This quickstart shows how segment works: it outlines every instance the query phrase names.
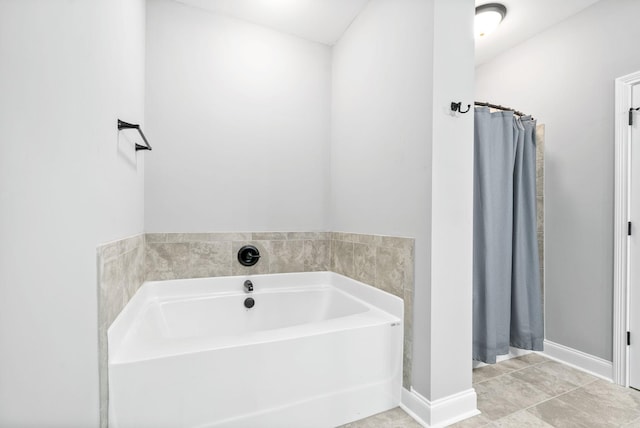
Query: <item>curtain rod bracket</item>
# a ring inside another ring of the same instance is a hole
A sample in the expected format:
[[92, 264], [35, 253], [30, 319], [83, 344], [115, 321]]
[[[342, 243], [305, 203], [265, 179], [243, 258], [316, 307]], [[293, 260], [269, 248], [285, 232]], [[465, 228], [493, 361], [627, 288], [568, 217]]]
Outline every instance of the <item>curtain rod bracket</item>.
[[470, 111], [471, 105], [469, 104], [467, 105], [467, 109], [464, 111], [462, 111], [462, 103], [460, 102], [451, 102], [451, 106], [450, 107], [451, 111], [456, 112], [460, 112], [458, 113], [464, 114]]

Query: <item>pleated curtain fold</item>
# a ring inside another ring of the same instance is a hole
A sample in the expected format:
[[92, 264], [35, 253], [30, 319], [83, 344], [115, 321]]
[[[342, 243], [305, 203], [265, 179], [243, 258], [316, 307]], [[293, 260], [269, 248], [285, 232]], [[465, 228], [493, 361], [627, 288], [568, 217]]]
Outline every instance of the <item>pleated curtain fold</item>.
[[535, 121], [528, 117], [517, 118], [513, 112], [491, 112], [487, 107], [476, 107], [475, 113], [474, 217], [473, 288], [473, 359], [488, 363], [495, 363], [497, 356], [509, 353], [509, 346], [531, 350], [542, 350], [543, 334], [542, 298], [539, 266], [536, 215], [536, 168]]

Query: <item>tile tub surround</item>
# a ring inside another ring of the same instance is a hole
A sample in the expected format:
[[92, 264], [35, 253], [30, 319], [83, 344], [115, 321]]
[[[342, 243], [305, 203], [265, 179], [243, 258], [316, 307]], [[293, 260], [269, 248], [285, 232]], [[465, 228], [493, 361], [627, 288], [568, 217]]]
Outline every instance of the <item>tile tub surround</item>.
[[415, 240], [411, 238], [338, 232], [331, 232], [331, 271], [344, 275], [396, 295], [404, 300], [404, 323], [405, 329], [403, 375], [403, 386], [408, 389], [411, 384], [412, 356], [414, 269], [414, 252]]
[[[145, 264], [146, 280], [158, 280], [220, 276], [315, 271], [333, 271], [384, 290], [404, 299], [405, 305], [405, 329], [403, 386], [409, 388], [411, 373], [414, 267], [414, 238], [335, 232], [232, 232], [228, 233], [147, 233], [146, 238], [146, 258]], [[249, 267], [241, 266], [237, 260], [237, 252], [244, 245], [255, 245], [262, 256], [256, 265]]]
[[[239, 232], [237, 233], [150, 233], [146, 235], [146, 260], [145, 264], [146, 280], [160, 280], [257, 274], [323, 271], [330, 270], [330, 232]], [[245, 245], [255, 245], [260, 252], [261, 257], [257, 264], [249, 267], [240, 265], [237, 259], [238, 250]]]
[[[227, 232], [221, 233], [148, 233], [101, 245], [97, 250], [99, 309], [99, 335], [101, 427], [106, 428], [108, 423], [107, 329], [122, 309], [144, 281], [221, 276], [312, 271], [333, 271], [374, 286], [404, 299], [405, 322], [403, 386], [409, 388], [411, 379], [414, 270], [414, 239], [389, 236], [331, 232]], [[254, 267], [244, 267], [237, 262], [237, 252], [242, 245], [254, 245], [260, 250], [261, 259]]]
[[140, 234], [131, 237], [101, 245], [97, 249], [98, 320], [99, 352], [100, 413], [100, 422], [102, 428], [108, 427], [108, 359], [107, 332], [108, 328], [126, 304], [144, 281], [145, 236]]
[[545, 132], [545, 124], [539, 124], [536, 128], [536, 194], [537, 228], [537, 236], [539, 252], [539, 259], [540, 275], [543, 303], [544, 305], [544, 154]]

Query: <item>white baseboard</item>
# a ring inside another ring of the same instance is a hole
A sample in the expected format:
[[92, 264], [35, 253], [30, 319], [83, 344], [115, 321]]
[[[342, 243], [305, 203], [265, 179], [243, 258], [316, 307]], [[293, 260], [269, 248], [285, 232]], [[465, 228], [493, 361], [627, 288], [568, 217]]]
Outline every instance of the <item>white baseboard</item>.
[[544, 342], [544, 350], [543, 355], [549, 358], [563, 363], [586, 372], [600, 378], [610, 381], [613, 379], [613, 371], [612, 362], [603, 359], [566, 346], [546, 340]]
[[429, 400], [411, 388], [410, 391], [403, 387], [400, 407], [425, 428], [441, 428], [476, 415], [481, 413], [477, 410], [477, 397], [474, 388], [433, 401]]

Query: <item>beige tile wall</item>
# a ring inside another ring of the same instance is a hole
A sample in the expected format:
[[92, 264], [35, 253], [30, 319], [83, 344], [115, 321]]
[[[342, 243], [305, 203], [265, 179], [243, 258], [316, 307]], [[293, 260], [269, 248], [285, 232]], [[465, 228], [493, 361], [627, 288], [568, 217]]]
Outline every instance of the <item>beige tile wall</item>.
[[142, 234], [99, 246], [97, 250], [98, 298], [99, 371], [100, 395], [100, 419], [102, 428], [108, 427], [108, 361], [107, 330], [116, 317], [144, 281], [145, 236]]
[[[107, 329], [144, 280], [156, 280], [254, 274], [320, 271], [333, 271], [382, 289], [404, 299], [405, 311], [404, 367], [403, 384], [409, 388], [411, 374], [414, 268], [414, 239], [408, 238], [335, 232], [241, 232], [237, 233], [153, 233], [135, 236], [98, 247], [99, 328], [100, 346], [101, 425], [107, 428], [108, 388]], [[254, 267], [244, 267], [237, 260], [237, 253], [242, 245], [254, 245], [260, 250], [261, 259]]]
[[537, 233], [539, 253], [539, 259], [540, 273], [542, 293], [544, 298], [544, 153], [545, 125], [541, 124], [536, 126], [536, 190], [537, 224]]
[[[242, 233], [175, 233], [147, 234], [147, 242], [145, 271], [147, 280], [158, 280], [254, 274], [281, 273], [330, 270], [330, 232], [244, 232]], [[237, 252], [243, 245], [255, 245], [262, 256], [257, 264], [250, 267], [242, 266], [237, 260]]]

